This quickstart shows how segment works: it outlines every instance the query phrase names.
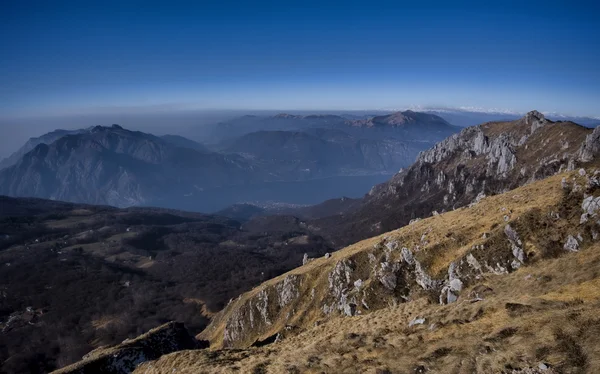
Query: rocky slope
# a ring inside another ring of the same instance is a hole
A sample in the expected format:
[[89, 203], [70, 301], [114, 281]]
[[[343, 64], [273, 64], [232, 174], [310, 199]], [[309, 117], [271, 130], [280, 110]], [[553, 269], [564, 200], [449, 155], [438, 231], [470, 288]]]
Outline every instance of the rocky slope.
[[441, 212], [464, 206], [484, 196], [497, 194], [566, 170], [572, 170], [579, 163], [589, 161], [598, 153], [600, 130], [586, 128], [570, 122], [551, 122], [535, 110], [518, 120], [509, 122], [493, 122], [467, 128], [437, 144], [432, 148], [421, 153], [413, 165], [397, 174], [388, 182], [374, 187], [363, 200], [361, 208], [349, 214], [320, 219], [311, 223], [314, 230], [328, 234], [340, 246], [403, 226], [413, 219], [431, 216], [434, 211]]
[[54, 372], [56, 374], [65, 374], [104, 373], [124, 374], [131, 373], [140, 363], [157, 358], [163, 355], [176, 351], [203, 347], [201, 342], [197, 341], [185, 328], [182, 323], [175, 323], [171, 322], [156, 328], [134, 339], [126, 340], [117, 346], [111, 347], [101, 347], [85, 355], [82, 361]]
[[305, 265], [267, 282], [234, 300], [212, 320], [211, 324], [198, 338], [210, 340], [212, 349], [237, 348], [243, 350], [188, 351], [171, 354], [141, 365], [136, 373], [194, 372], [365, 372], [449, 372], [564, 373], [593, 372], [600, 370], [600, 355], [597, 338], [600, 326], [596, 311], [600, 303], [598, 289], [600, 269], [599, 220], [600, 170], [582, 169], [542, 180], [500, 195], [483, 198], [471, 206], [421, 220], [398, 230], [360, 242], [330, 255], [308, 261]]
[[90, 129], [69, 130], [65, 130], [59, 129], [43, 135], [39, 137], [31, 138], [20, 148], [15, 152], [8, 157], [0, 161], [0, 170], [9, 167], [18, 163], [19, 159], [27, 153], [35, 148], [38, 144], [50, 144], [59, 139], [65, 136], [69, 135], [73, 135], [85, 132]]

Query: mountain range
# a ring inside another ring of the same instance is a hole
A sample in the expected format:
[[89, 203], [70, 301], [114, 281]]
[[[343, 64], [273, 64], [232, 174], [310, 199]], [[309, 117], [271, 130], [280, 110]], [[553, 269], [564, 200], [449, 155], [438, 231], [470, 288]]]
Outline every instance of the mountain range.
[[[100, 126], [74, 131], [58, 130], [31, 140], [2, 163], [4, 167], [0, 172], [0, 193], [11, 196], [26, 196], [94, 204], [105, 204], [123, 207], [138, 205], [205, 210], [216, 210], [241, 201], [237, 200], [241, 191], [261, 190], [268, 182], [291, 182], [345, 176], [391, 174], [413, 162], [419, 151], [459, 129], [438, 117], [411, 112], [406, 112], [372, 119], [379, 125], [373, 126], [335, 116], [302, 116], [280, 115], [267, 118], [243, 117], [226, 124], [219, 124], [216, 128], [226, 131], [228, 137], [209, 147], [183, 137], [174, 135], [157, 136], [137, 131], [129, 131], [118, 125], [106, 127]], [[231, 186], [230, 190], [218, 189]]]

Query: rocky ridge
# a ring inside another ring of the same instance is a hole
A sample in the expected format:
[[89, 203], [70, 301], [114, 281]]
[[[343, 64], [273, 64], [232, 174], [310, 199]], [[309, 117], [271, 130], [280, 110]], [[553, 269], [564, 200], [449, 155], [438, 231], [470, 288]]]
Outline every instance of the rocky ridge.
[[332, 233], [332, 240], [341, 246], [403, 226], [413, 219], [431, 216], [435, 212], [447, 211], [467, 205], [484, 196], [502, 193], [523, 185], [564, 171], [573, 170], [578, 164], [592, 160], [600, 148], [600, 130], [586, 128], [570, 122], [552, 122], [535, 110], [518, 120], [510, 122], [493, 122], [467, 128], [438, 143], [429, 150], [421, 152], [412, 166], [399, 172], [388, 182], [375, 186], [363, 200], [361, 208], [349, 214], [324, 218], [313, 222], [314, 230]]
[[[328, 258], [314, 259], [303, 266], [268, 282], [233, 301], [221, 312], [215, 316], [207, 329], [199, 335], [200, 339], [210, 340], [213, 348], [243, 348], [278, 334], [283, 337], [290, 331], [307, 328], [335, 316], [355, 316], [425, 297], [432, 303], [447, 304], [466, 297], [462, 292], [465, 288], [474, 286], [489, 275], [508, 274], [543, 259], [559, 257], [569, 252], [575, 252], [598, 238], [597, 205], [592, 203], [600, 192], [596, 182], [600, 172], [596, 171], [592, 175], [572, 173], [566, 177], [567, 187], [562, 186], [562, 176], [555, 176], [498, 196], [483, 198], [478, 204], [419, 221], [393, 232], [357, 243], [335, 253]], [[590, 215], [593, 219], [582, 220], [582, 214]]]
[[205, 347], [205, 342], [200, 342], [190, 335], [182, 323], [170, 322], [134, 339], [124, 341], [120, 345], [112, 347], [101, 347], [85, 355], [82, 361], [53, 372], [54, 374], [97, 373], [101, 372], [119, 374], [131, 373], [140, 363], [157, 358], [165, 354], [180, 350], [201, 348]]
[[[210, 339], [213, 350], [177, 352], [143, 364], [135, 371], [140, 373], [193, 372], [342, 372], [467, 372], [540, 373], [594, 372], [600, 368], [595, 333], [600, 330], [596, 309], [600, 304], [600, 295], [597, 291], [600, 257], [598, 209], [589, 203], [600, 195], [597, 169], [582, 169], [576, 172], [551, 177], [500, 195], [483, 198], [475, 205], [421, 220], [401, 229], [352, 245], [326, 258], [314, 259], [303, 266], [266, 283], [232, 301], [199, 337]], [[582, 223], [581, 214], [592, 214]]]

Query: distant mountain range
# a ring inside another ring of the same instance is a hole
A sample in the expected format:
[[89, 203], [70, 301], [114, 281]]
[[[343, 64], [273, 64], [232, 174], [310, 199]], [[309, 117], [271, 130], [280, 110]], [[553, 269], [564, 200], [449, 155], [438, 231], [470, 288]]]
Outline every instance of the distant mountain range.
[[391, 137], [401, 140], [435, 142], [459, 130], [440, 116], [407, 110], [407, 111], [375, 116], [367, 116], [359, 119], [338, 115], [298, 115], [283, 113], [273, 116], [266, 117], [260, 116], [245, 116], [219, 123], [209, 128], [206, 135], [207, 142], [217, 143], [249, 133], [259, 131], [306, 131], [311, 128], [336, 129], [361, 138], [384, 139]]
[[[314, 115], [302, 116], [283, 114], [270, 117], [247, 116], [216, 125], [210, 130], [216, 142], [209, 147], [178, 135], [157, 136], [137, 131], [129, 131], [118, 125], [107, 127], [99, 126], [74, 131], [58, 130], [30, 140], [20, 149], [2, 162], [0, 173], [0, 194], [119, 206], [146, 205], [203, 210], [218, 209], [239, 202], [240, 191], [246, 192], [266, 183], [299, 181], [333, 177], [385, 174], [390, 175], [411, 164], [419, 152], [460, 129], [435, 115], [407, 111], [359, 120], [332, 115]], [[331, 191], [330, 197], [344, 194]], [[202, 202], [212, 200], [213, 205]]]
[[[498, 121], [505, 121], [516, 120], [524, 116], [525, 113], [503, 110], [489, 110], [474, 108], [424, 108], [419, 111], [433, 114], [441, 117], [453, 124], [463, 127], [473, 126], [487, 122]], [[595, 127], [600, 125], [600, 118], [568, 115], [557, 113], [542, 113], [548, 118], [555, 121], [571, 121], [587, 127]]]

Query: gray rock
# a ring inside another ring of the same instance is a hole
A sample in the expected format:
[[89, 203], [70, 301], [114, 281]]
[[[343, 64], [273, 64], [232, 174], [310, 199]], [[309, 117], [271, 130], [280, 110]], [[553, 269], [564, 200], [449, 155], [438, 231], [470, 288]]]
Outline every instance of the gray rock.
[[421, 218], [417, 218], [413, 219], [409, 221], [409, 225], [412, 225], [417, 222], [421, 220]]
[[394, 290], [397, 285], [397, 277], [396, 272], [400, 269], [397, 263], [392, 264], [388, 262], [384, 262], [380, 264], [380, 268], [377, 273], [377, 277], [380, 282], [386, 289], [390, 290]]
[[583, 211], [588, 214], [589, 217], [595, 217], [600, 209], [600, 197], [589, 196], [585, 198], [584, 199], [581, 206]]
[[415, 280], [417, 284], [421, 286], [425, 290], [429, 290], [434, 289], [438, 287], [438, 282], [434, 281], [423, 269], [419, 262], [415, 260]]
[[295, 299], [299, 298], [298, 282], [299, 284], [299, 276], [291, 274], [285, 277], [283, 282], [279, 282], [275, 287], [279, 297], [279, 304], [282, 308], [291, 303]]
[[415, 264], [415, 260], [413, 255], [411, 251], [408, 248], [404, 247], [403, 247], [401, 251], [402, 258], [404, 261], [410, 265], [414, 265]]
[[468, 254], [466, 258], [468, 264], [475, 270], [479, 272], [482, 272], [482, 269], [480, 264], [477, 260], [472, 254]]
[[537, 129], [542, 127], [548, 123], [550, 122], [544, 117], [544, 115], [536, 110], [534, 110], [529, 112], [525, 115], [525, 122], [526, 124], [531, 126], [530, 131], [532, 135]]
[[426, 319], [424, 318], [416, 318], [409, 322], [408, 326], [411, 327], [417, 325], [421, 325], [425, 323], [426, 321]]
[[504, 231], [508, 239], [511, 246], [512, 253], [516, 261], [511, 262], [511, 266], [515, 269], [525, 262], [525, 254], [522, 247], [522, 243], [517, 233], [510, 225], [506, 225]]
[[563, 248], [568, 251], [572, 252], [576, 252], [579, 251], [579, 244], [576, 238], [571, 235], [568, 236]]
[[583, 162], [588, 162], [593, 160], [595, 155], [600, 151], [600, 127], [596, 127], [591, 134], [587, 135], [585, 141], [581, 146], [579, 152], [579, 160]]

